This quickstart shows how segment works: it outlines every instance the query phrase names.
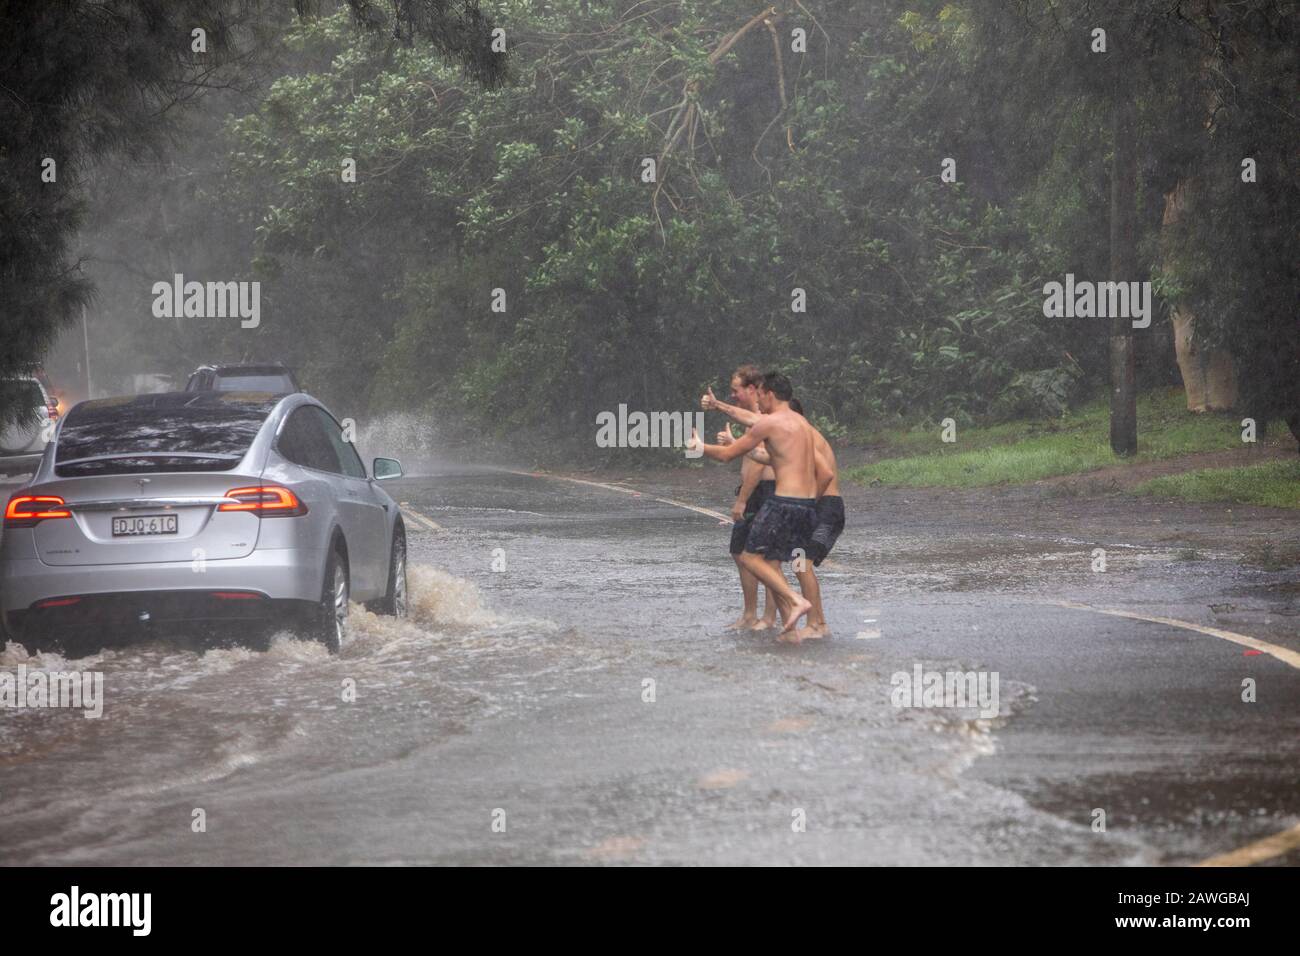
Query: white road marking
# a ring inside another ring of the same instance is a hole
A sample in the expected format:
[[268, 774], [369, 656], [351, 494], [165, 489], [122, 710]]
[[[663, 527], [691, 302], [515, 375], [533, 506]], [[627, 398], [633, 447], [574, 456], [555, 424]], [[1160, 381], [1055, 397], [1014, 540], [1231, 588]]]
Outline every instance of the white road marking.
[[1300, 669], [1300, 653], [1246, 635], [1169, 618], [1143, 615], [1126, 611], [1100, 608], [1068, 601], [1058, 601], [1049, 603], [1072, 609], [1083, 610], [1186, 629], [1216, 637], [1269, 654], [1293, 667]]
[[657, 502], [667, 504], [727, 522], [731, 524], [731, 516], [709, 509], [700, 507], [676, 500], [655, 496], [625, 487], [601, 482], [547, 473], [514, 471], [510, 473], [530, 477], [567, 481], [639, 497], [644, 497]]
[[[1143, 615], [1122, 610], [1099, 608], [1074, 602], [1056, 601], [1048, 603], [1061, 607], [1092, 612], [1180, 628], [1217, 637], [1271, 655], [1290, 666], [1300, 669], [1300, 653], [1243, 634], [1164, 617]], [[1280, 856], [1300, 847], [1300, 825], [1226, 853], [1199, 862], [1195, 866], [1239, 866], [1250, 865]]]

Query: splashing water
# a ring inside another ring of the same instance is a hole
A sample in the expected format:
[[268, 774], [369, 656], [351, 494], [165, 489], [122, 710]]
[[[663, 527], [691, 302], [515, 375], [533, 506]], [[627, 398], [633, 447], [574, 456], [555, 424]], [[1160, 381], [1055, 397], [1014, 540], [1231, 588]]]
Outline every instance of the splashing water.
[[[287, 630], [276, 634], [264, 652], [245, 646], [197, 647], [162, 636], [71, 658], [52, 651], [33, 654], [16, 642], [0, 648], [0, 670], [97, 671], [103, 674], [104, 720], [88, 721], [69, 709], [11, 711], [0, 718], [0, 788], [15, 794], [6, 804], [9, 827], [0, 825], [0, 860], [6, 836], [14, 853], [21, 834], [28, 854], [38, 852], [45, 813], [67, 818], [84, 853], [111, 843], [117, 832], [101, 823], [128, 805], [250, 774], [280, 775], [286, 765], [310, 776], [346, 754], [349, 768], [378, 764], [461, 733], [469, 723], [528, 705], [532, 680], [557, 666], [547, 635], [558, 629], [548, 621], [522, 620], [487, 609], [476, 585], [432, 566], [411, 565], [408, 571], [409, 617], [401, 619], [374, 614], [354, 603], [350, 616], [351, 635], [338, 655], [331, 655], [323, 645]], [[84, 786], [86, 766], [94, 766], [93, 786]]]
[[432, 567], [413, 564], [408, 571], [409, 611], [412, 620], [417, 624], [441, 627], [471, 627], [488, 626], [503, 623], [503, 618], [485, 609], [478, 587], [473, 583]]
[[396, 457], [402, 460], [405, 469], [408, 473], [416, 470], [417, 466], [427, 468], [434, 464], [436, 448], [440, 443], [431, 418], [404, 411], [385, 414], [362, 423], [359, 436], [358, 446], [371, 456]]

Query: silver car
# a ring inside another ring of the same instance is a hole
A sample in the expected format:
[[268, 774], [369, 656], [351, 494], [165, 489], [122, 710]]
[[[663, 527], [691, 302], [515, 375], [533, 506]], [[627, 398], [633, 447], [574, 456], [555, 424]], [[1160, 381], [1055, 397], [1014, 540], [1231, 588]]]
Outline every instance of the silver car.
[[31, 481], [7, 501], [0, 544], [0, 617], [9, 638], [32, 649], [68, 645], [78, 636], [109, 637], [157, 627], [183, 630], [194, 625], [260, 626], [267, 632], [286, 624], [338, 651], [346, 633], [349, 600], [365, 602], [378, 613], [406, 616], [406, 540], [400, 509], [379, 483], [403, 474], [397, 460], [376, 458], [370, 475], [340, 425], [318, 401], [300, 392], [289, 396], [260, 392], [172, 392], [88, 401], [76, 405], [61, 421]]

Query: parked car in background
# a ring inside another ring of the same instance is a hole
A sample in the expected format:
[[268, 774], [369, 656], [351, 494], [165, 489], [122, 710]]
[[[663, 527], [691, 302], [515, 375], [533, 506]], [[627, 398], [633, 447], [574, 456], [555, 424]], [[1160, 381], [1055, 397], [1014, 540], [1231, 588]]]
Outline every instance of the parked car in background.
[[75, 646], [78, 636], [95, 638], [165, 627], [172, 631], [236, 624], [244, 630], [261, 626], [264, 634], [285, 625], [338, 651], [345, 636], [349, 599], [365, 602], [378, 613], [406, 616], [406, 537], [400, 509], [380, 484], [403, 473], [396, 460], [375, 458], [370, 475], [334, 417], [310, 395], [215, 391], [159, 393], [88, 401], [76, 405], [64, 418], [32, 481], [7, 500], [0, 543], [0, 619], [9, 637], [31, 649]]
[[17, 421], [0, 426], [0, 474], [21, 474], [34, 471], [41, 458], [54, 422], [59, 415], [57, 402], [37, 377], [21, 377], [7, 380], [5, 391], [14, 396], [20, 416]]
[[234, 364], [201, 366], [192, 373], [186, 385], [185, 391], [257, 391], [284, 394], [302, 391], [291, 368], [278, 363], [260, 364]]

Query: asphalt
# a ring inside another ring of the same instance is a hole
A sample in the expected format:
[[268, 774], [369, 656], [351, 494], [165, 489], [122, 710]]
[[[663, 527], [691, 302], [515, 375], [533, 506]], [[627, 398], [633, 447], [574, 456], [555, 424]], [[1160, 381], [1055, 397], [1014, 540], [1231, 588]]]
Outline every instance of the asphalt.
[[[1221, 855], [1300, 825], [1300, 670], [1275, 657], [1205, 633], [1063, 606], [1067, 602], [1210, 626], [1300, 650], [1295, 569], [1264, 570], [1248, 563], [1261, 544], [1295, 542], [1295, 517], [1285, 513], [1058, 494], [1046, 489], [945, 493], [847, 487], [848, 526], [821, 579], [833, 638], [791, 648], [768, 634], [726, 632], [740, 602], [724, 524], [684, 505], [726, 512], [735, 477], [716, 465], [654, 473], [568, 476], [621, 489], [490, 468], [443, 468], [403, 480], [397, 489], [409, 512], [415, 615], [404, 625], [358, 614], [354, 640], [336, 659], [286, 634], [267, 651], [197, 647], [178, 636], [69, 661], [32, 659], [10, 646], [0, 667], [68, 665], [104, 671], [108, 704], [100, 722], [61, 712], [0, 714], [0, 863], [640, 863], [1050, 865], [1185, 864]], [[997, 715], [969, 707], [895, 707], [893, 678], [920, 670], [998, 676]], [[1243, 679], [1255, 680], [1257, 702], [1241, 701]], [[357, 700], [340, 702], [339, 685], [352, 680]], [[1094, 548], [1106, 549], [1106, 571], [1094, 571]], [[203, 809], [207, 830], [194, 832], [194, 811]], [[1295, 849], [1265, 862], [1295, 864]]]

